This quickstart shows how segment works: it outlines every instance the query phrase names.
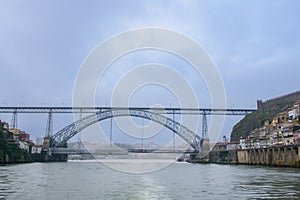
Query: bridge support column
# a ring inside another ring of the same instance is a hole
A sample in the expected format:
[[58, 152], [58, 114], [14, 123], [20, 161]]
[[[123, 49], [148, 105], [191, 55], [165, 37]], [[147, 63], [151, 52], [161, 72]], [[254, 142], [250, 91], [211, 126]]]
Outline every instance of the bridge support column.
[[15, 109], [12, 114], [11, 124], [11, 128], [13, 129], [17, 129], [17, 109]]
[[[173, 130], [173, 148], [174, 154], [176, 152], [175, 145], [176, 145], [175, 142], [175, 131]], [[175, 121], [175, 113], [173, 109], [172, 116], [173, 122], [176, 122]], [[173, 128], [174, 128], [174, 123], [173, 124]]]
[[50, 145], [50, 137], [44, 137], [43, 141], [42, 152], [41, 152], [43, 157], [43, 161], [48, 161], [50, 156], [51, 156]]
[[51, 138], [49, 137], [45, 137], [44, 140], [42, 150], [42, 162], [64, 162], [68, 160], [68, 154], [58, 154], [52, 153], [51, 148]]
[[210, 143], [208, 135], [207, 121], [206, 112], [204, 112], [202, 118], [202, 136], [203, 140], [200, 145], [199, 154], [200, 158], [204, 158], [209, 154], [210, 148]]
[[202, 119], [202, 138], [208, 138], [208, 135], [207, 130], [208, 132], [207, 127], [207, 122], [206, 113], [204, 112]]
[[49, 137], [49, 139], [52, 135], [53, 131], [53, 122], [52, 109], [50, 109], [48, 115], [47, 123], [46, 128], [46, 132], [45, 137]]
[[112, 151], [113, 145], [112, 147], [113, 143], [112, 140], [112, 136], [113, 132], [112, 134], [112, 128], [113, 118], [111, 118], [110, 121], [110, 138], [109, 136], [110, 140], [110, 153], [112, 153]]

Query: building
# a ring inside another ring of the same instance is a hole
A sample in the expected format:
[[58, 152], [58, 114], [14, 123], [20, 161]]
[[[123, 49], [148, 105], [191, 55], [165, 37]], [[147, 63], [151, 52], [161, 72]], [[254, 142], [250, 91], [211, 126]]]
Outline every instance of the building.
[[213, 151], [227, 151], [227, 142], [217, 142], [214, 146], [212, 150]]
[[15, 139], [17, 143], [19, 148], [26, 151], [30, 153], [31, 149], [32, 145], [33, 147], [33, 142], [30, 138], [30, 134], [29, 134], [24, 131], [17, 129], [9, 129], [9, 132], [13, 133]]
[[288, 124], [290, 125], [287, 125], [283, 127], [282, 128], [282, 135], [283, 139], [282, 142], [286, 145], [293, 144], [294, 138], [293, 132], [294, 126], [293, 124]]
[[274, 119], [273, 119], [271, 124], [272, 126], [276, 126], [281, 123], [288, 123], [288, 120], [289, 116], [288, 111], [285, 111], [278, 113]]
[[13, 140], [15, 139], [14, 134], [9, 131], [9, 127], [8, 123], [0, 120], [0, 134], [2, 134], [1, 136], [7, 139], [8, 140]]
[[213, 148], [213, 151], [225, 151], [237, 149], [249, 149], [262, 148], [266, 148], [274, 146], [279, 146], [300, 144], [300, 126], [298, 118], [299, 118], [299, 101], [295, 105], [287, 110], [279, 113], [274, 118], [271, 123], [268, 121], [265, 122], [263, 127], [257, 128], [251, 131], [245, 139], [241, 137], [239, 143], [232, 142], [230, 143], [225, 141], [217, 143]]
[[212, 151], [223, 151], [236, 150], [241, 148], [240, 145], [240, 143], [238, 142], [219, 142], [215, 144]]
[[9, 128], [9, 127], [8, 123], [3, 121], [3, 123], [0, 119], [0, 129], [3, 130], [7, 131]]
[[27, 142], [19, 140], [18, 139], [18, 144], [19, 148], [28, 152], [32, 151], [31, 150], [31, 144]]
[[43, 151], [42, 150], [43, 145], [41, 144], [35, 144], [32, 146], [31, 153], [34, 154], [39, 154]]
[[12, 132], [17, 140], [24, 141], [28, 143], [33, 143], [33, 142], [30, 138], [30, 134], [29, 134], [24, 131], [17, 129], [9, 129], [10, 132]]
[[300, 101], [297, 101], [292, 107], [288, 109], [288, 118], [289, 122], [295, 123], [299, 123], [300, 109]]

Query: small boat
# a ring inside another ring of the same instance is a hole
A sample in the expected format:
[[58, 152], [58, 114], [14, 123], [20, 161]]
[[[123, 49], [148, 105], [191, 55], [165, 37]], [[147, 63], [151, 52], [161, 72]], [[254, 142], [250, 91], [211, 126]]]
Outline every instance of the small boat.
[[175, 160], [178, 162], [183, 162], [184, 160], [182, 156], [179, 157]]

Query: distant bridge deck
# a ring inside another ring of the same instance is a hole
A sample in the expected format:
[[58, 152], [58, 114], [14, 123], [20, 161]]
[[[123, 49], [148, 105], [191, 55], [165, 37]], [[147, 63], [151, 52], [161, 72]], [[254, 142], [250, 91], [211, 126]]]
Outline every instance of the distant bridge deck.
[[167, 154], [189, 154], [198, 153], [193, 150], [178, 150], [162, 149], [138, 149], [140, 148], [134, 149], [96, 149], [92, 151], [90, 151], [86, 149], [80, 148], [81, 149], [75, 148], [54, 148], [50, 150], [52, 154], [62, 154], [75, 155], [86, 154], [105, 155], [127, 155], [130, 153], [148, 153]]
[[232, 109], [234, 108], [229, 109], [207, 108], [161, 108], [139, 107], [62, 107], [46, 107], [48, 106], [42, 107], [19, 107], [10, 106], [6, 107], [0, 107], [0, 113], [50, 113], [48, 112], [55, 113], [95, 113], [100, 111], [109, 110], [122, 110], [126, 109], [131, 110], [144, 110], [153, 111], [159, 114], [174, 114], [201, 115], [205, 114], [208, 115], [246, 115], [251, 113], [257, 111], [256, 109]]

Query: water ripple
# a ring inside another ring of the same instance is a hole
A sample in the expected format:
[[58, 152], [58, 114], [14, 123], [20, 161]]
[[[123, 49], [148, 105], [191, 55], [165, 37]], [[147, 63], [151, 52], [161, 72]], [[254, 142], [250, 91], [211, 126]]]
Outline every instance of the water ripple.
[[206, 165], [182, 163], [174, 164], [167, 168], [154, 173], [144, 174], [129, 174], [116, 171], [96, 162], [83, 162], [81, 163], [72, 162], [68, 163], [37, 163], [0, 166], [0, 200], [5, 199], [70, 199], [74, 200], [81, 199], [178, 199], [271, 199], [300, 199], [300, 179], [299, 169], [292, 169], [240, 166], [218, 165]]

